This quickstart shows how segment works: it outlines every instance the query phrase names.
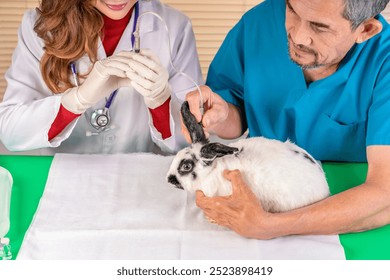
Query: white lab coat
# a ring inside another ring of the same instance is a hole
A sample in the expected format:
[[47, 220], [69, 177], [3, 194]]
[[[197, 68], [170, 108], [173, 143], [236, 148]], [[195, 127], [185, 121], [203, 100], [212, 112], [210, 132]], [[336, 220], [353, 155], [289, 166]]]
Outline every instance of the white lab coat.
[[[44, 82], [41, 75], [39, 62], [43, 54], [43, 43], [33, 30], [34, 24], [37, 16], [35, 10], [27, 11], [24, 16], [18, 33], [19, 37], [18, 44], [14, 52], [11, 66], [5, 76], [8, 84], [3, 101], [0, 105], [0, 139], [6, 148], [12, 151], [25, 151], [37, 149], [39, 154], [53, 154], [57, 152], [76, 153], [109, 153], [154, 152], [173, 153], [186, 145], [180, 130], [180, 121], [179, 110], [186, 93], [195, 88], [194, 83], [189, 79], [175, 72], [170, 65], [170, 54], [175, 68], [182, 71], [191, 77], [199, 84], [203, 84], [192, 26], [190, 21], [186, 16], [174, 9], [161, 3], [157, 0], [150, 1], [140, 1], [140, 15], [147, 11], [153, 11], [160, 15], [165, 21], [169, 30], [171, 46], [171, 50], [168, 49], [168, 36], [165, 28], [158, 18], [152, 15], [144, 15], [140, 20], [140, 28], [141, 48], [147, 48], [153, 50], [170, 73], [169, 83], [172, 90], [170, 124], [172, 136], [164, 140], [154, 126], [148, 109], [144, 103], [142, 95], [131, 88], [120, 88], [110, 108], [111, 121], [112, 127], [108, 131], [95, 135], [87, 137], [86, 132], [96, 132], [91, 126], [87, 117], [95, 109], [104, 107], [105, 99], [101, 101], [83, 115], [72, 122], [56, 137], [48, 142], [48, 132], [58, 112], [61, 102], [61, 95], [53, 95]], [[134, 21], [134, 13], [115, 51], [132, 50], [131, 37]], [[79, 73], [85, 73], [91, 67], [90, 60], [86, 56], [75, 62], [76, 67]], [[99, 41], [98, 52], [98, 58], [102, 59], [106, 57], [103, 45]]]

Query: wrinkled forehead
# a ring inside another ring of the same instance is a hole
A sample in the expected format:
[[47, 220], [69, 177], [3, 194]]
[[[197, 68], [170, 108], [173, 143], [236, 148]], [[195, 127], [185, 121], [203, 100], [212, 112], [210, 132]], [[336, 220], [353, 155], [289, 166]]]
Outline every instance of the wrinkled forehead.
[[328, 1], [320, 0], [287, 0], [286, 5], [296, 13], [300, 17], [305, 20], [312, 22], [319, 23], [333, 27], [333, 26], [338, 24], [341, 21], [346, 20], [343, 16], [343, 12], [345, 8], [344, 0], [326, 0]]

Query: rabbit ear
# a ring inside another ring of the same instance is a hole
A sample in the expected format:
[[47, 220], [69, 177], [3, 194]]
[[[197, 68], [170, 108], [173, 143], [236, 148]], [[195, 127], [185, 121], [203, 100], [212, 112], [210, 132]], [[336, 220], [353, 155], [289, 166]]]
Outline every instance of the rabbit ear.
[[235, 147], [228, 146], [220, 143], [210, 143], [203, 146], [200, 151], [201, 158], [211, 162], [215, 159], [227, 155], [235, 154], [239, 152], [239, 149]]
[[188, 131], [189, 131], [192, 142], [193, 143], [199, 143], [197, 142], [204, 144], [208, 143], [208, 141], [205, 135], [203, 128], [201, 124], [197, 122], [195, 117], [190, 111], [188, 101], [184, 101], [184, 102], [181, 107], [181, 115], [184, 123]]

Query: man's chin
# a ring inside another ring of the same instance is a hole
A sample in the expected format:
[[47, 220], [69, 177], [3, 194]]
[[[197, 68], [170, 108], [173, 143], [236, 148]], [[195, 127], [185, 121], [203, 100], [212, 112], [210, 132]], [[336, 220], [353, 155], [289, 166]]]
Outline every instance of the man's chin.
[[315, 61], [311, 63], [306, 63], [302, 61], [300, 61], [294, 58], [290, 55], [290, 60], [293, 62], [303, 70], [304, 70], [316, 69], [321, 67], [324, 65], [316, 63]]
[[290, 48], [289, 50], [289, 56], [290, 60], [304, 70], [315, 69], [320, 67], [323, 65], [319, 64], [314, 58], [314, 61], [309, 61], [309, 59], [305, 59], [305, 58], [296, 53], [291, 53], [293, 52]]

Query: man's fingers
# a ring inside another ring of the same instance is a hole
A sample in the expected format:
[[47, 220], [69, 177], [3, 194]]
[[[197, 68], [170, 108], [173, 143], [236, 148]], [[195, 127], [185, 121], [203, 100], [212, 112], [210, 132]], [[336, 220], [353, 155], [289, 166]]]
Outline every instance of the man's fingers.
[[200, 122], [202, 118], [202, 115], [200, 111], [200, 101], [198, 91], [191, 91], [193, 92], [189, 92], [186, 96], [186, 101], [188, 101], [189, 108], [191, 112], [195, 117], [197, 122]]
[[203, 192], [199, 190], [197, 190], [196, 193], [196, 204], [197, 206], [202, 208], [201, 205], [205, 204], [207, 202], [207, 198]]
[[206, 131], [208, 131], [212, 132], [218, 125], [224, 121], [225, 121], [228, 116], [228, 106], [226, 102], [225, 102], [220, 98], [214, 98], [214, 102], [207, 102], [212, 99], [215, 94], [213, 95], [209, 95], [205, 102], [204, 106], [205, 112], [202, 119], [202, 124]]
[[213, 224], [217, 224], [217, 222], [216, 221], [205, 214], [206, 219], [211, 223]]
[[209, 218], [208, 219], [221, 226], [223, 226], [231, 228], [233, 224], [238, 218], [239, 213], [229, 208], [223, 207], [219, 207], [221, 208], [213, 209], [204, 209], [204, 215]]
[[[202, 115], [200, 111], [201, 104], [205, 109], [209, 109], [207, 106], [212, 95], [213, 94], [210, 88], [206, 86], [201, 86], [200, 85], [199, 90], [195, 90], [191, 92], [189, 92], [186, 96], [186, 100], [188, 101], [190, 110], [191, 112], [199, 123], [202, 119]], [[203, 101], [203, 104], [200, 103]]]
[[221, 203], [217, 201], [223, 197], [207, 197], [202, 191], [198, 190], [196, 192], [196, 204], [197, 206], [205, 211], [206, 210], [211, 210], [215, 209], [221, 205]]
[[261, 206], [261, 202], [260, 201], [256, 196], [255, 194], [248, 185], [244, 179], [240, 170], [236, 169], [234, 170], [224, 170], [223, 175], [226, 179], [230, 181], [232, 185], [232, 194], [231, 196], [232, 200], [236, 200], [237, 198], [242, 199], [244, 199], [248, 201], [256, 201], [257, 204]]
[[237, 169], [233, 170], [224, 170], [223, 175], [224, 177], [232, 183], [233, 191], [233, 193], [241, 189], [241, 190], [246, 187], [246, 184], [242, 176], [241, 172]]
[[197, 192], [196, 190], [196, 205], [204, 210], [206, 209], [210, 209], [214, 211], [223, 213], [227, 211], [229, 211], [231, 196], [230, 195], [226, 196], [221, 196], [209, 197], [205, 196], [205, 195], [202, 191], [198, 190]]

